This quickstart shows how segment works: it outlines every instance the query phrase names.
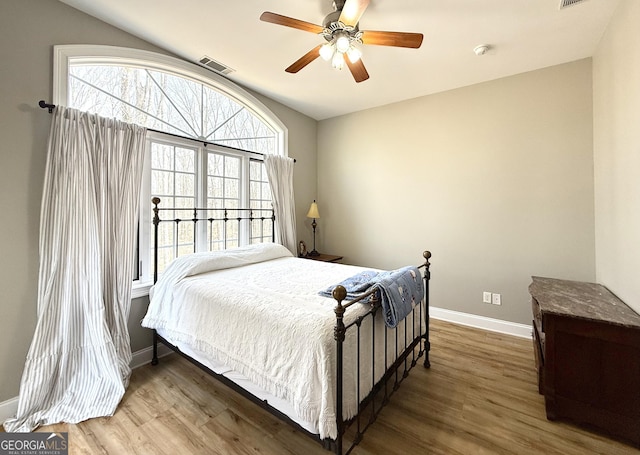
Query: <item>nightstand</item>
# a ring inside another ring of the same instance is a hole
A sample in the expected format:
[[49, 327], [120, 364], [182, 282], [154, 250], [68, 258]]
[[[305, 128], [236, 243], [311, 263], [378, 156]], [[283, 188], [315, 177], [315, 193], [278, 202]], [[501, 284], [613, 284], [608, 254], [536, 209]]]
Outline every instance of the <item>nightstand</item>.
[[343, 259], [343, 256], [332, 255], [326, 254], [320, 254], [316, 256], [309, 256], [311, 255], [304, 256], [305, 259], [309, 259], [318, 261], [327, 262], [338, 262]]

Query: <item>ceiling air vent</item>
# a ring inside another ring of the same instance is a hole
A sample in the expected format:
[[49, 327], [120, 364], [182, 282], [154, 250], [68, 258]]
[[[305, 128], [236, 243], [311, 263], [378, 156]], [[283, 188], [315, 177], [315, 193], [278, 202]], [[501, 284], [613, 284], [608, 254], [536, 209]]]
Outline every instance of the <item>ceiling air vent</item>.
[[585, 2], [587, 0], [560, 0], [559, 10], [560, 8], [560, 10], [568, 7], [573, 6], [577, 4]]
[[234, 71], [233, 69], [221, 63], [206, 56], [203, 56], [199, 61], [200, 64], [214, 71], [225, 75], [230, 73]]

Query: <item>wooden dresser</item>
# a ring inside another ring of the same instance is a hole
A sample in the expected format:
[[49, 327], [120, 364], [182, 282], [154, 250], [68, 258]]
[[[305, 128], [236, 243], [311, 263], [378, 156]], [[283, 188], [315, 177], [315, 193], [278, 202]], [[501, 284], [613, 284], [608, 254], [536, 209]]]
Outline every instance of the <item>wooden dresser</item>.
[[581, 425], [640, 447], [640, 316], [603, 286], [598, 284], [537, 277], [532, 277], [533, 281], [528, 289], [532, 297], [534, 347], [540, 394], [544, 394], [547, 419], [552, 420], [562, 420]]

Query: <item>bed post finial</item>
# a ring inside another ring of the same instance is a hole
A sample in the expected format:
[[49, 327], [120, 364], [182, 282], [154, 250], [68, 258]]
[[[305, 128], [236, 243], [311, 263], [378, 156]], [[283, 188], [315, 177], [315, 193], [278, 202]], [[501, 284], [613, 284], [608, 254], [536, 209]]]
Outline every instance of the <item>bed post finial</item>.
[[338, 285], [333, 289], [332, 294], [333, 297], [340, 305], [343, 300], [345, 300], [347, 296], [347, 292], [345, 287], [341, 285]]
[[338, 302], [334, 310], [336, 317], [336, 325], [334, 331], [334, 338], [341, 344], [342, 340], [344, 342], [346, 329], [344, 325], [343, 318], [344, 313], [346, 309], [342, 306], [342, 302], [347, 298], [347, 292], [344, 286], [338, 285], [333, 289], [332, 294], [333, 298]]
[[426, 250], [423, 252], [423, 256], [425, 260], [424, 267], [425, 265], [425, 271], [424, 276], [425, 280], [429, 280], [430, 278], [430, 263], [429, 259], [430, 259], [432, 255], [430, 251]]
[[158, 206], [161, 201], [161, 199], [157, 197], [153, 197], [152, 200], [153, 205], [154, 205], [153, 209], [154, 215], [153, 220], [153, 224], [156, 225], [159, 223], [159, 208]]
[[430, 259], [432, 255], [430, 251], [426, 250], [423, 253], [423, 257], [425, 258], [427, 267], [429, 264], [430, 266], [429, 259]]

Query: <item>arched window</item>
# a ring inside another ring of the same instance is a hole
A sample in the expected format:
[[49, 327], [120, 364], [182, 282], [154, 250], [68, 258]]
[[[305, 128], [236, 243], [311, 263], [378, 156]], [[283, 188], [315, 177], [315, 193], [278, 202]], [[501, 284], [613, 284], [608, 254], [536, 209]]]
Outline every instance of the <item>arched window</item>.
[[[164, 207], [251, 208], [271, 208], [271, 197], [262, 160], [264, 154], [287, 155], [287, 131], [283, 123], [265, 106], [248, 92], [219, 75], [196, 65], [164, 55], [139, 50], [108, 46], [72, 45], [54, 47], [54, 103], [144, 126], [149, 128], [140, 214], [139, 256], [136, 260], [136, 271], [134, 296], [143, 295], [151, 278], [150, 239], [151, 196], [161, 197]], [[177, 255], [194, 251], [196, 234], [191, 230], [172, 229], [167, 224], [160, 232], [159, 264], [161, 269]], [[213, 239], [210, 244], [215, 249], [265, 240], [261, 238], [249, 238], [248, 231], [239, 226], [233, 231], [201, 233]], [[176, 210], [175, 217], [185, 216]], [[270, 238], [270, 231], [263, 233]]]
[[145, 126], [152, 129], [237, 149], [265, 154], [287, 155], [286, 142], [287, 128], [268, 108], [248, 92], [221, 76], [199, 66], [168, 56], [140, 50], [108, 46], [67, 45], [54, 47], [54, 103]]

